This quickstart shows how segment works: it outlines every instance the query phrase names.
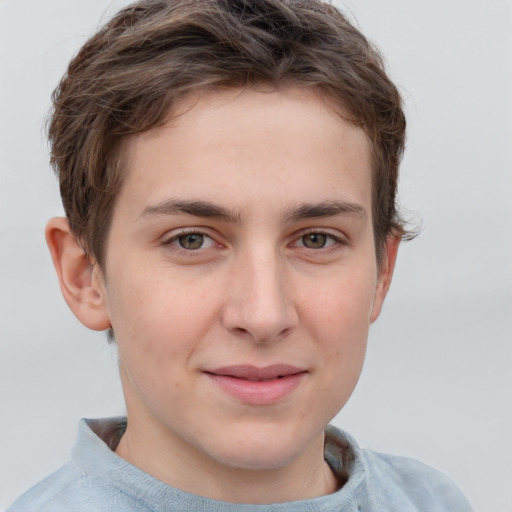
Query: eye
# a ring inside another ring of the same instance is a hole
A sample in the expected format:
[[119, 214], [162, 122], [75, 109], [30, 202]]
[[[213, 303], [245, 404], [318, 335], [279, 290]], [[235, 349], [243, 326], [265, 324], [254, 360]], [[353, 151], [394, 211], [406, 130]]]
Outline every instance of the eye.
[[297, 241], [297, 245], [311, 249], [321, 249], [329, 247], [334, 245], [340, 242], [340, 240], [333, 236], [325, 233], [319, 232], [311, 232], [299, 237], [301, 238]]
[[171, 245], [177, 246], [188, 251], [196, 251], [200, 249], [205, 249], [215, 246], [215, 241], [211, 237], [205, 234], [197, 232], [190, 232], [186, 233], [182, 233], [172, 238], [165, 243]]

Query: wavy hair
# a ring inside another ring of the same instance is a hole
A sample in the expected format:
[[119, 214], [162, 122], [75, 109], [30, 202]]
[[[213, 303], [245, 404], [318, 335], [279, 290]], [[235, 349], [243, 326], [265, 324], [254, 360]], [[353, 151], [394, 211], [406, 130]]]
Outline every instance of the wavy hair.
[[163, 124], [184, 95], [200, 88], [263, 86], [278, 88], [289, 85], [319, 89], [351, 123], [363, 129], [371, 143], [373, 163], [372, 190], [373, 227], [377, 256], [379, 260], [388, 235], [404, 236], [405, 231], [396, 206], [398, 169], [404, 147], [406, 121], [399, 92], [387, 75], [380, 53], [347, 19], [336, 7], [320, 0], [142, 0], [123, 9], [87, 41], [73, 60], [53, 95], [53, 108], [49, 118], [48, 131], [51, 148], [51, 162], [59, 179], [62, 202], [72, 230], [86, 252], [102, 266], [105, 256], [105, 247], [118, 192], [123, 182], [122, 150], [124, 141], [130, 136]]

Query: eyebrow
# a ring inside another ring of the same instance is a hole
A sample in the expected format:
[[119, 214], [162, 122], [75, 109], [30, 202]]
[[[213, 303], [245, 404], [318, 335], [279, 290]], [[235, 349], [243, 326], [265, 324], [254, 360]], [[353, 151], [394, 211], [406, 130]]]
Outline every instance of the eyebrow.
[[330, 217], [339, 215], [359, 217], [362, 221], [367, 221], [367, 213], [364, 207], [357, 203], [338, 200], [333, 200], [331, 201], [325, 201], [318, 203], [307, 203], [301, 204], [289, 210], [286, 216], [290, 221], [297, 221], [312, 218]]
[[189, 200], [177, 200], [169, 199], [161, 202], [155, 205], [145, 208], [139, 218], [144, 217], [158, 215], [170, 215], [185, 214], [207, 218], [216, 218], [231, 223], [236, 223], [240, 218], [239, 212], [234, 212], [224, 207], [207, 201]]
[[[240, 221], [241, 215], [239, 211], [233, 211], [224, 207], [208, 201], [194, 200], [181, 200], [169, 199], [154, 205], [146, 207], [139, 218], [151, 216], [164, 215], [173, 215], [186, 214], [198, 217], [219, 219], [231, 223], [235, 223]], [[313, 218], [331, 217], [339, 215], [359, 217], [362, 221], [366, 221], [367, 215], [366, 211], [360, 204], [346, 201], [336, 200], [331, 200], [318, 203], [303, 203], [289, 209], [285, 212], [284, 217], [287, 221], [298, 221]]]

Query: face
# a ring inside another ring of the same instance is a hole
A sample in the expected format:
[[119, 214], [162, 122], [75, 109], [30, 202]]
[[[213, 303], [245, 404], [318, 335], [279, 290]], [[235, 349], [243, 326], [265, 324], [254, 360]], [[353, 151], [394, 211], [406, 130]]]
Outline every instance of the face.
[[385, 294], [376, 264], [371, 212], [371, 162], [369, 144], [362, 131], [338, 118], [314, 91], [291, 89], [266, 94], [249, 89], [200, 94], [183, 103], [183, 112], [165, 125], [130, 139], [126, 151], [126, 178], [115, 208], [107, 247], [103, 291], [108, 317], [115, 332], [132, 439], [145, 443], [146, 452], [162, 453], [162, 447], [220, 467], [258, 469], [283, 467], [295, 461], [306, 461], [323, 443], [323, 428], [345, 404], [358, 380], [363, 362], [369, 325], [377, 316]]

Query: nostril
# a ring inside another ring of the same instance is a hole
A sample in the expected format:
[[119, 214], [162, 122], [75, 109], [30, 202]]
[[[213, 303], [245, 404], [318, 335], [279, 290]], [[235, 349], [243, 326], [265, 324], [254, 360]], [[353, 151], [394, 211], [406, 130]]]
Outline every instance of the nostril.
[[249, 334], [249, 330], [248, 332], [247, 329], [246, 329], [239, 327], [235, 327], [231, 330], [236, 334], [239, 335], [245, 335]]

